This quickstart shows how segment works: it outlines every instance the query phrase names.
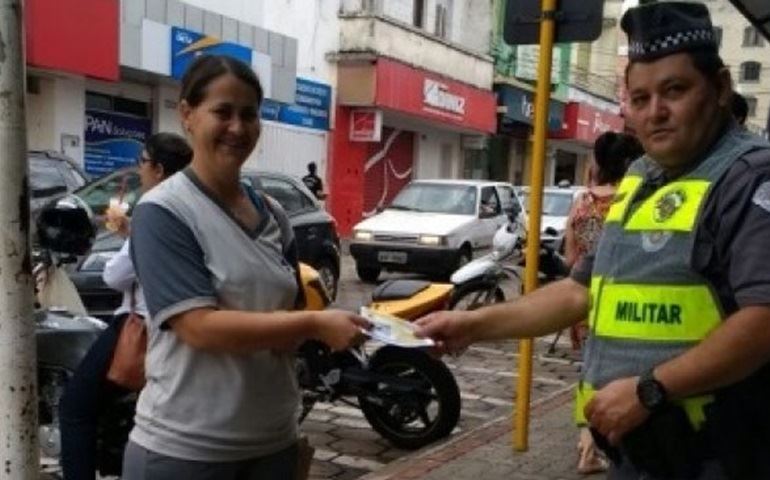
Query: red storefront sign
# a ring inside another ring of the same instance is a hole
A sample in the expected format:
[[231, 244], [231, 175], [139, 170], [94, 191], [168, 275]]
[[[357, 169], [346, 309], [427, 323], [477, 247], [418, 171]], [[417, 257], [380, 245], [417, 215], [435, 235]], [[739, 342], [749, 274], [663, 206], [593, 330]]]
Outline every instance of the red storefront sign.
[[115, 81], [119, 79], [119, 0], [25, 0], [26, 60], [28, 65]]
[[550, 134], [550, 138], [575, 140], [591, 144], [603, 133], [609, 131], [614, 131], [618, 132], [623, 131], [624, 125], [623, 118], [619, 115], [604, 111], [583, 103], [572, 102], [567, 105], [565, 110], [564, 123], [566, 127], [561, 131]]
[[375, 105], [424, 118], [467, 128], [484, 133], [494, 133], [496, 129], [496, 99], [493, 92], [441, 77], [437, 74], [422, 70], [388, 59], [380, 57], [376, 63], [376, 86]]

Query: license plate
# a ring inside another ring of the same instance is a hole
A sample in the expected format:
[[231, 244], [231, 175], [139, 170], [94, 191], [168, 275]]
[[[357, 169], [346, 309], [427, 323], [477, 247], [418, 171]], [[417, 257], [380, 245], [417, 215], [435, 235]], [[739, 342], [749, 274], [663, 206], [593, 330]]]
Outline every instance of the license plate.
[[394, 263], [403, 264], [407, 262], [407, 252], [385, 251], [379, 251], [378, 254], [378, 261], [385, 263]]

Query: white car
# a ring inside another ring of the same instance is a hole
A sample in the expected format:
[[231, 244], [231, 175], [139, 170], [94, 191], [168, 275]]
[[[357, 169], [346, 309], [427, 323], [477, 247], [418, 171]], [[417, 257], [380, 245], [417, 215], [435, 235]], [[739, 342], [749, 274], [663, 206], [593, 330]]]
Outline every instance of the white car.
[[370, 283], [376, 281], [382, 270], [421, 273], [434, 276], [447, 277], [458, 268], [471, 260], [475, 251], [489, 248], [497, 228], [507, 222], [509, 213], [518, 214], [523, 208], [511, 184], [501, 182], [468, 180], [417, 180], [409, 183], [383, 211], [357, 224], [354, 228], [354, 236], [350, 246], [350, 251], [356, 262], [356, 267], [359, 278]]
[[[545, 243], [549, 243], [559, 251], [563, 250], [563, 243], [568, 217], [574, 201], [577, 197], [586, 187], [581, 187], [571, 186], [565, 187], [544, 187], [543, 195], [541, 225], [541, 241]], [[528, 215], [529, 213], [529, 186], [516, 186], [516, 191], [523, 204]]]

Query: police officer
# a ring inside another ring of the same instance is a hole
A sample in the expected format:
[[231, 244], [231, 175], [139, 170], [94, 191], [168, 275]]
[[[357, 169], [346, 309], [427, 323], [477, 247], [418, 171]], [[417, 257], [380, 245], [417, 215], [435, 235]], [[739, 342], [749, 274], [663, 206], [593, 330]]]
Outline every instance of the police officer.
[[706, 6], [697, 3], [669, 2], [644, 5], [628, 10], [620, 24], [629, 37], [629, 64], [626, 71], [629, 120], [647, 154], [633, 163], [619, 187], [595, 255], [588, 255], [574, 268], [570, 278], [549, 285], [514, 302], [468, 312], [439, 312], [419, 320], [419, 334], [436, 339], [439, 350], [456, 353], [476, 341], [516, 337], [536, 337], [563, 329], [588, 316], [590, 328], [583, 375], [578, 394], [578, 409], [612, 460], [608, 478], [625, 479], [720, 478], [769, 478], [764, 451], [770, 442], [770, 382], [764, 368], [770, 358], [770, 144], [738, 127], [731, 115], [731, 76], [717, 53], [717, 43]]

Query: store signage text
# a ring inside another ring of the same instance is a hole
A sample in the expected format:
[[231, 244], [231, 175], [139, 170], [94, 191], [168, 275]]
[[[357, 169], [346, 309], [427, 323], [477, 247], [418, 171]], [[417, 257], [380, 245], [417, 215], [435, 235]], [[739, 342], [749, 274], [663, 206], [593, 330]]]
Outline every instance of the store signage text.
[[84, 164], [86, 172], [93, 175], [102, 175], [123, 167], [135, 165], [144, 144], [151, 132], [151, 120], [147, 118], [99, 110], [86, 110], [85, 119], [85, 160]]
[[427, 78], [424, 80], [423, 93], [423, 98], [424, 104], [433, 107], [443, 110], [461, 115], [465, 115], [465, 106], [466, 100], [464, 97], [450, 93], [446, 84]]
[[261, 118], [302, 127], [324, 130], [329, 130], [329, 123], [331, 99], [331, 87], [328, 85], [300, 78], [296, 78], [296, 86], [295, 101], [292, 105], [268, 99], [263, 100], [260, 112]]

